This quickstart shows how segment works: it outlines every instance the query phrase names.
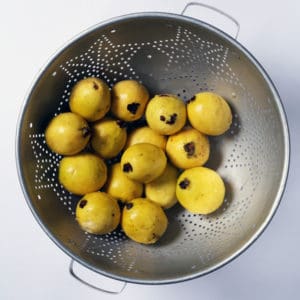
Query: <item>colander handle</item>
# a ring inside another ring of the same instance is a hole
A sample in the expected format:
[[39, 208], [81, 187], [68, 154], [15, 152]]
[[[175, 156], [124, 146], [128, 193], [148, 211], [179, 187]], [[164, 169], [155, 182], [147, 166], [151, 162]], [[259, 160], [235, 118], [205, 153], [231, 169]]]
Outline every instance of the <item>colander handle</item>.
[[234, 36], [235, 40], [238, 37], [240, 29], [240, 25], [238, 21], [235, 18], [223, 11], [210, 5], [198, 2], [190, 2], [188, 3], [187, 3], [183, 10], [182, 9], [181, 15], [184, 15], [188, 8], [192, 6], [200, 6], [209, 9], [218, 13], [226, 17], [233, 22], [236, 26], [236, 32]]
[[105, 293], [112, 294], [117, 295], [115, 294], [120, 294], [125, 288], [127, 284], [127, 282], [123, 282], [123, 283], [122, 287], [118, 290], [115, 291], [111, 290], [107, 290], [103, 288], [97, 286], [88, 282], [75, 273], [74, 268], [74, 260], [71, 260], [69, 267], [69, 271], [72, 276], [80, 282], [92, 288]]

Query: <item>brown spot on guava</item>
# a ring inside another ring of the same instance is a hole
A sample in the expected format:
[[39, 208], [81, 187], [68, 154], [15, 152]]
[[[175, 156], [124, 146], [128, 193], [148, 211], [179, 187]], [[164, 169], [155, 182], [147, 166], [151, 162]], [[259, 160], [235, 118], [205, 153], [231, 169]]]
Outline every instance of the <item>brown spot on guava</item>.
[[125, 206], [127, 210], [129, 210], [133, 207], [133, 203], [126, 203]]
[[179, 184], [179, 185], [181, 189], [185, 189], [190, 185], [190, 181], [186, 178], [183, 179], [185, 180], [182, 180]]
[[79, 204], [80, 209], [81, 208], [84, 208], [86, 206], [87, 202], [87, 200], [86, 199], [82, 199]]
[[184, 146], [184, 149], [187, 154], [188, 157], [190, 157], [194, 155], [195, 151], [195, 143], [193, 142], [188, 142], [190, 143], [186, 143]]
[[99, 87], [97, 83], [93, 81], [93, 87], [96, 91], [97, 89], [98, 91]]
[[130, 163], [125, 163], [123, 166], [123, 172], [124, 172], [128, 173], [133, 171], [133, 169]]
[[166, 121], [166, 124], [171, 125], [172, 125], [176, 122], [177, 116], [177, 114], [175, 113], [171, 115], [168, 121]]
[[127, 109], [130, 113], [135, 115], [139, 106], [140, 106], [140, 103], [134, 102], [132, 103], [127, 105]]

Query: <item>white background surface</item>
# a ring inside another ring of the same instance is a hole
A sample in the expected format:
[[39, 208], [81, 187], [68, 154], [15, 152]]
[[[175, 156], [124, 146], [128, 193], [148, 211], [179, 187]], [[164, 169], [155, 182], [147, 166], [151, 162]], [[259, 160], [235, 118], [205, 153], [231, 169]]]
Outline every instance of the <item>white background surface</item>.
[[[180, 284], [160, 286], [129, 285], [120, 296], [109, 296], [88, 288], [74, 280], [68, 273], [69, 258], [50, 240], [38, 225], [28, 208], [18, 182], [15, 163], [14, 146], [17, 117], [25, 94], [35, 75], [50, 55], [69, 39], [86, 28], [111, 17], [138, 11], [161, 11], [179, 13], [187, 1], [156, 0], [146, 1], [140, 0], [114, 1], [86, 0], [60, 1], [62, 0], [42, 1], [33, 0], [17, 1], [1, 1], [0, 8], [0, 103], [1, 107], [0, 182], [1, 187], [0, 228], [0, 299], [57, 299], [136, 299], [238, 299], [299, 299], [300, 267], [300, 203], [298, 187], [299, 183], [300, 122], [299, 113], [300, 61], [299, 57], [300, 41], [300, 1], [290, 0], [281, 2], [254, 0], [250, 1], [216, 0], [207, 0], [206, 3], [224, 10], [238, 19], [241, 25], [241, 31], [238, 39], [264, 66], [276, 85], [282, 98], [289, 121], [292, 145], [291, 169], [286, 191], [279, 208], [271, 224], [254, 245], [238, 258], [223, 268], [204, 277]], [[198, 11], [199, 18], [206, 20], [203, 11]], [[197, 15], [196, 8], [193, 16]]]

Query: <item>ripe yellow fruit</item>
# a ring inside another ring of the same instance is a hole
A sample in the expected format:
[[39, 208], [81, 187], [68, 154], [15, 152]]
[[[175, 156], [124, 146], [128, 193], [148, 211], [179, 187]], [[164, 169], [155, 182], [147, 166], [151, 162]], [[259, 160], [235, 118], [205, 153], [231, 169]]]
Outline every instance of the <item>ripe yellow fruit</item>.
[[193, 128], [187, 128], [169, 137], [167, 142], [166, 151], [169, 158], [173, 164], [177, 167], [182, 169], [186, 169], [190, 168], [204, 165], [207, 161], [209, 157], [210, 151], [210, 146], [208, 138], [203, 134], [197, 130]]
[[224, 200], [225, 192], [225, 186], [223, 181], [219, 174], [213, 170], [203, 167], [196, 167], [189, 169], [185, 170], [179, 177], [177, 181], [176, 192], [177, 197], [180, 204], [189, 211], [193, 213], [202, 214], [209, 214], [213, 212], [219, 208], [222, 204]]
[[121, 224], [124, 231], [127, 236], [134, 241], [144, 244], [152, 244], [158, 241], [161, 236], [163, 235], [166, 230], [168, 224], [168, 220], [162, 208], [157, 204], [145, 198], [137, 198], [125, 204], [125, 207], [123, 208]]
[[139, 182], [146, 183], [150, 182], [161, 175], [165, 168], [167, 163], [167, 159], [165, 154], [162, 149], [154, 145], [146, 143], [142, 143], [133, 145], [127, 149], [126, 149], [121, 158], [121, 168], [124, 174], [130, 178]]
[[118, 155], [118, 153], [122, 150], [125, 145], [127, 137], [127, 132], [125, 127], [124, 129], [124, 122], [122, 121], [105, 118], [93, 124], [92, 128], [93, 134], [91, 140], [91, 144], [93, 148], [101, 157], [106, 158], [112, 158]]
[[59, 181], [65, 188], [65, 189], [74, 194], [81, 195], [97, 191], [105, 184], [107, 177], [107, 168], [104, 162], [98, 155], [88, 153], [84, 153], [71, 156], [67, 156], [62, 159], [59, 164], [58, 177]]
[[133, 80], [122, 80], [115, 84], [112, 89], [112, 103], [111, 110], [115, 117], [122, 120], [127, 121], [134, 121], [139, 119], [143, 116], [146, 105], [149, 99], [149, 94], [146, 88], [142, 84], [137, 81]]
[[165, 150], [167, 141], [166, 137], [158, 133], [154, 130], [147, 126], [143, 126], [145, 127], [137, 128], [130, 133], [128, 137], [127, 142], [125, 147], [127, 148], [135, 144], [144, 143], [149, 143], [155, 145], [159, 147], [163, 150]]
[[111, 232], [116, 229], [120, 221], [121, 212], [118, 204], [116, 199], [109, 195], [103, 192], [95, 192], [84, 195], [79, 201], [76, 208], [76, 219], [78, 223], [83, 230], [93, 234], [106, 234]]
[[78, 153], [84, 149], [89, 141], [91, 135], [91, 131], [88, 124], [85, 119], [78, 115], [70, 112], [66, 112], [58, 115], [51, 120], [46, 129], [45, 134], [46, 143], [51, 150], [59, 154], [64, 155], [72, 155]]
[[176, 187], [178, 171], [175, 167], [168, 163], [162, 175], [157, 178], [151, 182], [145, 185], [145, 194], [147, 198], [154, 202], [158, 204], [165, 209], [171, 208], [173, 206], [177, 203], [176, 192]]
[[104, 117], [109, 110], [111, 105], [111, 97], [109, 88], [105, 82], [100, 79], [94, 77], [90, 77], [79, 81], [73, 88], [71, 92], [70, 98], [69, 105], [71, 111], [80, 115], [84, 118], [89, 121], [95, 121], [100, 119]]
[[192, 126], [196, 129], [205, 134], [215, 136], [220, 135], [226, 132], [229, 128], [232, 122], [232, 115], [231, 110], [226, 100], [219, 95], [209, 92], [197, 93], [188, 103], [187, 106], [187, 110], [188, 118]]
[[141, 197], [143, 190], [143, 184], [139, 182], [132, 180], [126, 175], [122, 171], [120, 163], [116, 163], [109, 168], [109, 173], [106, 185], [105, 186], [105, 191], [109, 194], [123, 202], [127, 202], [135, 198]]
[[186, 122], [186, 107], [184, 102], [180, 99], [173, 95], [157, 95], [150, 100], [147, 106], [145, 115], [149, 127], [156, 131], [162, 135], [170, 135], [175, 133], [181, 130], [184, 126]]

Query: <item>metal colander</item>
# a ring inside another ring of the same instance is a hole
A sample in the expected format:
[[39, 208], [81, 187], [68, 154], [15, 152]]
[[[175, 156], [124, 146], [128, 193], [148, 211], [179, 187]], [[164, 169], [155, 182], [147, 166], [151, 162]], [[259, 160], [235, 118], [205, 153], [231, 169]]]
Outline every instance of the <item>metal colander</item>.
[[[234, 39], [223, 32], [198, 20], [181, 15], [164, 13], [140, 13], [120, 17], [102, 23], [79, 35], [52, 57], [35, 81], [26, 99], [18, 125], [17, 148], [17, 163], [21, 184], [28, 203], [39, 223], [54, 242], [76, 261], [97, 272], [113, 278], [129, 282], [149, 284], [171, 283], [191, 279], [217, 269], [238, 255], [254, 241], [268, 224], [278, 205], [283, 192], [288, 170], [289, 153], [288, 129], [280, 99], [269, 77], [251, 54]], [[149, 246], [138, 244], [126, 238], [121, 230], [100, 237], [83, 232], [75, 221], [74, 213], [78, 197], [69, 193], [59, 184], [57, 176], [58, 166], [61, 156], [51, 152], [46, 146], [44, 132], [49, 120], [59, 113], [68, 110], [68, 101], [71, 89], [77, 81], [88, 76], [95, 76], [105, 80], [110, 87], [122, 79], [135, 79], [141, 81], [149, 90], [152, 95], [159, 93], [173, 93], [186, 100], [201, 91], [212, 91], [220, 94], [230, 103], [234, 117], [230, 130], [222, 136], [210, 138], [212, 152], [207, 166], [217, 170], [226, 183], [226, 198], [222, 207], [216, 212], [208, 216], [191, 214], [178, 205], [167, 211], [169, 226], [164, 236], [157, 244]]]

